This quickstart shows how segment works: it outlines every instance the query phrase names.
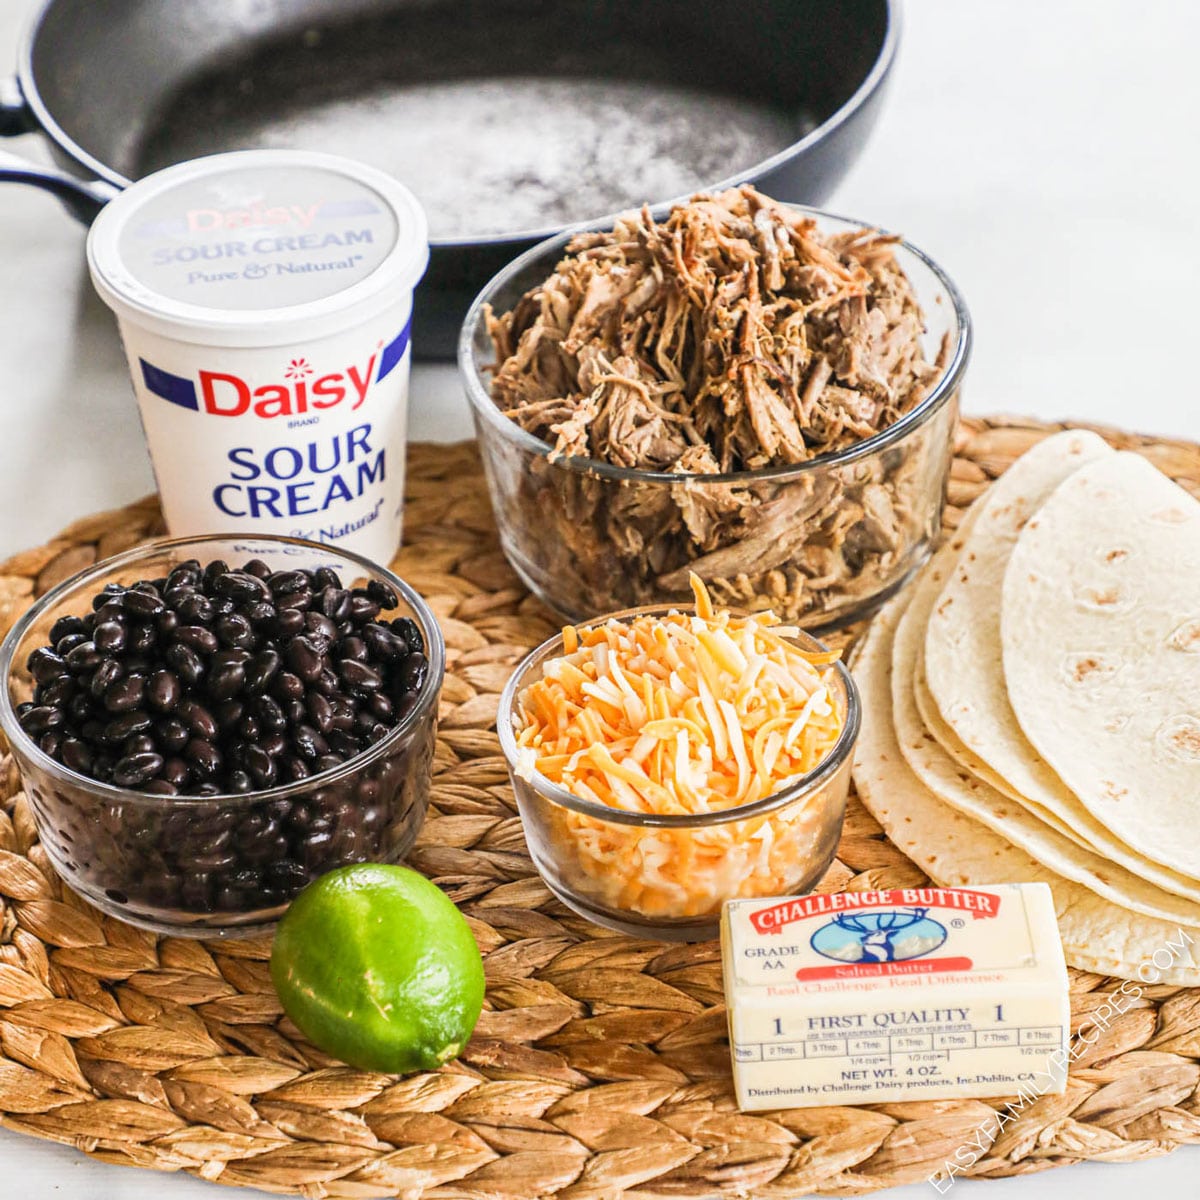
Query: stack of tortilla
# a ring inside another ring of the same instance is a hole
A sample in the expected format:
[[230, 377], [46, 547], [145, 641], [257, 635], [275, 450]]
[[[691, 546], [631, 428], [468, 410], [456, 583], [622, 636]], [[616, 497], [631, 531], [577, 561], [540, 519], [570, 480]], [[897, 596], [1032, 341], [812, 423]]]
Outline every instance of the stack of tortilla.
[[854, 775], [859, 795], [895, 844], [941, 886], [1044, 880], [1053, 890], [1067, 961], [1080, 969], [1177, 985], [1200, 985], [1200, 504], [1138, 455], [1115, 452], [1095, 434], [1074, 430], [1045, 439], [1014, 464], [978, 501], [920, 577], [877, 616], [854, 661], [865, 710]]

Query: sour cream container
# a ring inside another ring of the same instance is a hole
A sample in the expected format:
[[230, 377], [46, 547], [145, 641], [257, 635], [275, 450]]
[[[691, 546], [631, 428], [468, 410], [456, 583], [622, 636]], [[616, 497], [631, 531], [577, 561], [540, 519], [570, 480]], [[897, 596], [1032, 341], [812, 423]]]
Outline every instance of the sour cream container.
[[173, 536], [213, 533], [284, 534], [336, 546], [386, 564], [399, 545], [402, 521], [413, 291], [429, 260], [424, 212], [408, 190], [383, 172], [337, 156], [302, 151], [262, 150], [215, 155], [167, 168], [131, 185], [103, 209], [89, 233], [87, 252], [93, 283], [117, 317], [168, 527]]

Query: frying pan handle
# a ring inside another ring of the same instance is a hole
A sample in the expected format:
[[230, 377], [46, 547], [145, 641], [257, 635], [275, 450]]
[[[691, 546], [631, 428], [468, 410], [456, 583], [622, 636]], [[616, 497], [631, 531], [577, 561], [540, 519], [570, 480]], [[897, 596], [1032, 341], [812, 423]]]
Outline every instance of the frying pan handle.
[[31, 184], [55, 195], [75, 217], [88, 224], [94, 218], [102, 206], [116, 195], [119, 189], [107, 182], [80, 180], [58, 169], [41, 165], [5, 152], [0, 152], [0, 182], [11, 182]]
[[[5, 152], [0, 152], [0, 182], [29, 183], [53, 194], [81, 221], [90, 222], [106, 202], [117, 194], [118, 188], [106, 182], [80, 180], [59, 169], [42, 165]], [[0, 81], [0, 136], [9, 137], [36, 131], [38, 127], [36, 118], [27, 104], [15, 79]]]
[[18, 81], [14, 78], [0, 79], [0, 136], [9, 137], [35, 131], [37, 127], [36, 119], [21, 91]]
[[33, 133], [37, 127], [37, 120], [32, 109], [26, 103], [16, 79], [0, 79], [0, 138], [15, 138], [21, 133]]

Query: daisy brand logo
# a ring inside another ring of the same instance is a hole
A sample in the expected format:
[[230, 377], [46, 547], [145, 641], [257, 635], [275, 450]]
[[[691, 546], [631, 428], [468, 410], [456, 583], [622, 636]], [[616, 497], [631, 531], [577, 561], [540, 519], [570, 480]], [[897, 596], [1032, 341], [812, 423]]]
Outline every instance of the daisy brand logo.
[[143, 383], [148, 392], [172, 404], [209, 416], [222, 418], [253, 417], [266, 420], [282, 417], [289, 418], [340, 407], [356, 412], [367, 399], [373, 386], [383, 380], [399, 365], [409, 345], [411, 321], [389, 342], [378, 342], [374, 351], [363, 359], [319, 374], [307, 356], [292, 357], [275, 378], [250, 377], [229, 371], [201, 368], [193, 377], [172, 373], [144, 359], [139, 359]]
[[297, 380], [306, 379], [314, 374], [313, 369], [305, 358], [299, 358], [291, 360], [285, 372], [285, 378], [291, 380]]
[[294, 224], [305, 229], [312, 225], [322, 207], [320, 203], [309, 205], [290, 204], [269, 206], [259, 202], [246, 206], [237, 206], [223, 209], [212, 207], [190, 209], [185, 214], [187, 229], [191, 232], [236, 228]]

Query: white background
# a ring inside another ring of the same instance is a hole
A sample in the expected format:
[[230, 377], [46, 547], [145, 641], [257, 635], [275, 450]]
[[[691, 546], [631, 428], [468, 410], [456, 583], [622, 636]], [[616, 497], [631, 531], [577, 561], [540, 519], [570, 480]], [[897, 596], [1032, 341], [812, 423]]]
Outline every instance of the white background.
[[[1197, 218], [1200, 6], [1187, 0], [909, 0], [901, 55], [883, 119], [864, 157], [827, 207], [901, 231], [941, 262], [964, 291], [976, 322], [978, 341], [965, 392], [966, 410], [1086, 419], [1179, 436], [1200, 437], [1195, 280], [1200, 263], [1200, 222]], [[0, 189], [0, 555], [40, 542], [76, 516], [129, 501], [152, 489], [152, 480], [114, 327], [92, 292], [83, 266], [83, 231], [48, 196], [9, 186]], [[0, 1131], [4, 1197], [38, 1200], [65, 1196], [101, 1200], [200, 1200], [221, 1194], [199, 1181], [95, 1164], [73, 1151]], [[1130, 1166], [1087, 1165], [1015, 1180], [954, 1186], [961, 1200], [1115, 1200], [1129, 1196], [1196, 1196], [1200, 1149]], [[412, 436], [445, 440], [470, 435], [466, 409], [450, 367], [417, 367], [412, 388]], [[0, 74], [9, 62], [31, 0], [5, 0], [0, 7]], [[41, 154], [36, 138], [23, 138], [0, 148]], [[886, 1193], [901, 1200], [935, 1195], [923, 1186]]]

